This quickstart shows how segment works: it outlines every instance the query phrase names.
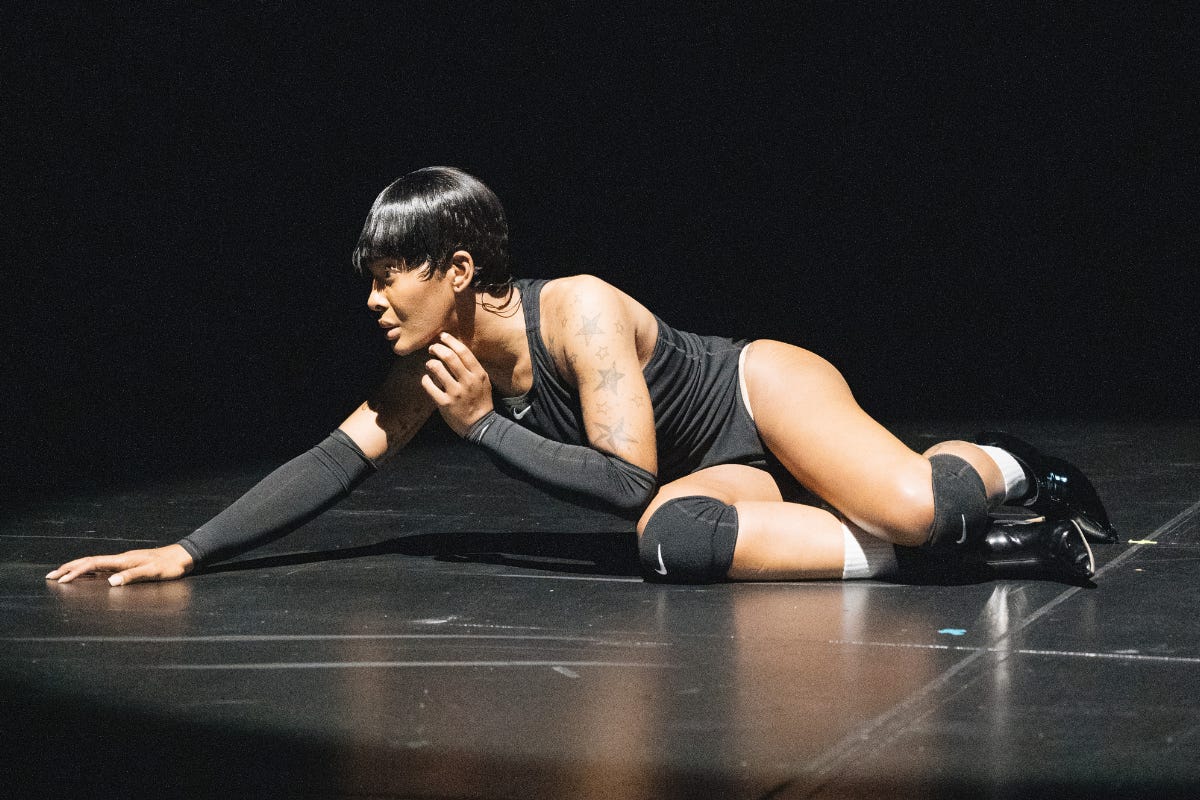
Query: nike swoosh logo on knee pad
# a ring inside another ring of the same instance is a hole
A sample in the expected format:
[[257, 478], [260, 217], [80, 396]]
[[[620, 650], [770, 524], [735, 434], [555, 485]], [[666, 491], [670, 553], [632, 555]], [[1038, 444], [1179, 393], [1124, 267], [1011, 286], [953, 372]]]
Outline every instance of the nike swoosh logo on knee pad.
[[668, 573], [662, 555], [662, 548], [660, 543], [657, 548], [657, 555], [659, 567], [655, 569], [655, 572], [664, 576]]
[[965, 515], [959, 514], [962, 521], [962, 534], [956, 542], [956, 544], [961, 545], [965, 543], [967, 539], [967, 528], [965, 519]]

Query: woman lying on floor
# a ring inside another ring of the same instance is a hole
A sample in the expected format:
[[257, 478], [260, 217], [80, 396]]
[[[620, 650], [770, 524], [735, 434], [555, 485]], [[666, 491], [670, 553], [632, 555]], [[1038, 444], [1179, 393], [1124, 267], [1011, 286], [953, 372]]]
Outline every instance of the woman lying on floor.
[[[111, 572], [110, 585], [170, 579], [285, 534], [339, 500], [404, 447], [435, 409], [455, 432], [531, 482], [580, 501], [602, 503], [636, 519], [642, 572], [647, 579], [670, 582], [860, 578], [894, 572], [897, 547], [949, 564], [1033, 567], [1069, 580], [1087, 580], [1095, 570], [1088, 541], [1116, 541], [1115, 532], [1092, 485], [1078, 469], [1004, 434], [981, 434], [975, 443], [948, 440], [918, 455], [861, 410], [840, 373], [817, 354], [777, 341], [739, 342], [675, 330], [630, 296], [596, 277], [583, 275], [552, 280], [514, 280], [509, 266], [507, 221], [498, 199], [482, 182], [456, 169], [427, 167], [396, 180], [375, 199], [354, 254], [355, 268], [373, 278], [368, 303], [397, 358], [384, 384], [321, 443], [276, 470], [209, 522], [174, 545], [69, 561], [46, 577], [64, 583], [90, 572]], [[1024, 506], [1040, 517], [993, 519], [989, 512], [1003, 504]], [[824, 501], [823, 508], [784, 500], [796, 482]]]

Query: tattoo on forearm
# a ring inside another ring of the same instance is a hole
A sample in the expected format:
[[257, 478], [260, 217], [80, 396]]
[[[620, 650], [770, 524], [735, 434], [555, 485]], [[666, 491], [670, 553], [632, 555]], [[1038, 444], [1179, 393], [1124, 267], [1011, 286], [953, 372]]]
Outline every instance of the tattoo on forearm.
[[605, 346], [601, 346], [595, 353], [596, 358], [601, 359], [607, 358], [609, 354], [609, 349]]
[[598, 379], [595, 387], [597, 391], [604, 389], [611, 391], [614, 395], [618, 393], [618, 383], [625, 375], [619, 372], [614, 361], [611, 368], [598, 370]]
[[626, 445], [637, 443], [624, 429], [626, 421], [622, 418], [612, 425], [607, 425], [600, 423], [596, 423], [599, 432], [595, 439], [595, 443], [615, 451]]
[[590, 340], [593, 335], [602, 335], [603, 333], [599, 326], [599, 322], [600, 314], [596, 314], [593, 318], [580, 317], [581, 326], [580, 330], [576, 332], [576, 335], [582, 335], [585, 339], [585, 345], [590, 345]]

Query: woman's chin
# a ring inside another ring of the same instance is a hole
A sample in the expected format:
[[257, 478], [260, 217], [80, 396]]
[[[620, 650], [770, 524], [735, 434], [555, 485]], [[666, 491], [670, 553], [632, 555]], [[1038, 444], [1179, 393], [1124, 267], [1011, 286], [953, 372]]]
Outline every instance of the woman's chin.
[[399, 339], [390, 343], [393, 353], [398, 356], [406, 356], [410, 355], [418, 349], [411, 342], [404, 339]]
[[422, 350], [426, 350], [433, 342], [438, 341], [436, 336], [425, 343], [416, 343], [410, 338], [401, 336], [390, 344], [394, 354], [398, 356], [407, 356]]

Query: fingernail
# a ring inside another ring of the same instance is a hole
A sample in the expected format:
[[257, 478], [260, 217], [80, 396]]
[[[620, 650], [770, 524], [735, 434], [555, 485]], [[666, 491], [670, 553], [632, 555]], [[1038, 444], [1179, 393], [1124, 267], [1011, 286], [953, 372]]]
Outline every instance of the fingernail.
[[115, 587], [123, 584], [123, 580], [122, 576], [118, 575], [112, 575], [108, 580], [111, 586]]
[[52, 578], [55, 574], [56, 570], [53, 570], [44, 577], [48, 580]]
[[66, 581], [68, 577], [67, 575], [64, 575], [56, 580], [60, 583], [66, 582]]

